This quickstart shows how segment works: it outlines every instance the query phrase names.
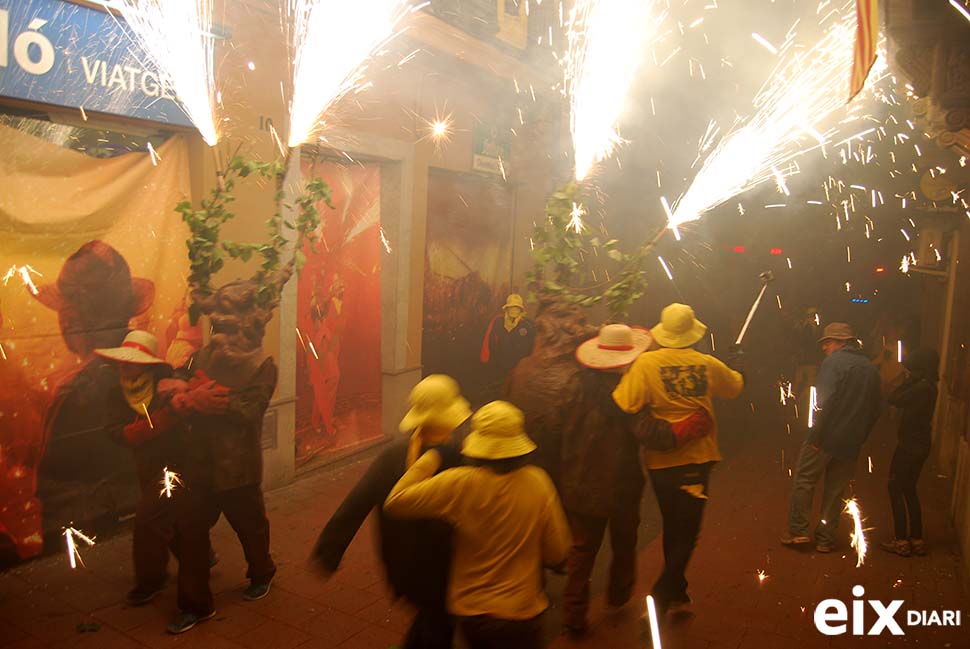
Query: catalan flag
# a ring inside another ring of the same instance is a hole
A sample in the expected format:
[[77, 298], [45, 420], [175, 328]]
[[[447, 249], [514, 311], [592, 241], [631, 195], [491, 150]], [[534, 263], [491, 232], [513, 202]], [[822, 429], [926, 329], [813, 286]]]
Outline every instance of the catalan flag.
[[856, 0], [857, 20], [857, 27], [854, 51], [854, 56], [849, 96], [848, 101], [852, 100], [863, 88], [872, 66], [876, 58], [876, 48], [878, 37], [878, 0]]

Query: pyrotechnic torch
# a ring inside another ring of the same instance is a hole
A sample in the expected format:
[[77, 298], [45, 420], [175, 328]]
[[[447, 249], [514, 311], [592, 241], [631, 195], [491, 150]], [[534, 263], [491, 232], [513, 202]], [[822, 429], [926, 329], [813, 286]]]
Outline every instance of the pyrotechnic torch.
[[750, 310], [738, 336], [734, 346], [740, 346], [751, 321], [766, 291], [768, 284], [774, 280], [773, 271], [765, 271], [760, 274], [760, 278], [763, 284], [759, 293]]

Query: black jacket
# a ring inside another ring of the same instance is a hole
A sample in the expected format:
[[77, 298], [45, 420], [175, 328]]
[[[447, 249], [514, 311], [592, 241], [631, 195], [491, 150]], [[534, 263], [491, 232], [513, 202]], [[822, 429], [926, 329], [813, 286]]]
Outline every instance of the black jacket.
[[878, 370], [859, 348], [845, 347], [834, 352], [821, 363], [817, 379], [818, 400], [814, 426], [809, 432], [808, 441], [818, 446], [838, 459], [854, 460], [879, 417], [881, 406], [881, 380]]
[[914, 454], [921, 455], [928, 455], [931, 447], [931, 426], [937, 395], [937, 387], [935, 382], [922, 378], [916, 379], [910, 378], [905, 381], [891, 393], [888, 400], [889, 404], [902, 410], [898, 430], [899, 446]]
[[[403, 438], [393, 442], [379, 454], [328, 522], [319, 537], [312, 553], [313, 558], [320, 561], [329, 571], [336, 571], [348, 547], [369, 514], [376, 509], [378, 513], [381, 556], [389, 583], [397, 596], [404, 597], [419, 607], [444, 607], [452, 554], [452, 531], [449, 525], [439, 520], [427, 519], [396, 519], [384, 515], [383, 505], [392, 488], [404, 474], [409, 438]], [[460, 465], [461, 458], [455, 445], [442, 453], [441, 471]], [[467, 425], [468, 421], [456, 431], [455, 437], [460, 439]]]

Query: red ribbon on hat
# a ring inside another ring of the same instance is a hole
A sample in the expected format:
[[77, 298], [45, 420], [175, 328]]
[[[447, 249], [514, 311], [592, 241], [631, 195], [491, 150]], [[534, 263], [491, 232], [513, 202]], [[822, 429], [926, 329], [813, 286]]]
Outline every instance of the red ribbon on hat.
[[156, 355], [146, 346], [136, 342], [132, 341], [124, 341], [121, 346], [124, 347], [134, 348], [135, 349], [143, 352], [153, 357]]
[[608, 345], [598, 344], [597, 346], [599, 349], [611, 351], [629, 351], [634, 349], [634, 345]]

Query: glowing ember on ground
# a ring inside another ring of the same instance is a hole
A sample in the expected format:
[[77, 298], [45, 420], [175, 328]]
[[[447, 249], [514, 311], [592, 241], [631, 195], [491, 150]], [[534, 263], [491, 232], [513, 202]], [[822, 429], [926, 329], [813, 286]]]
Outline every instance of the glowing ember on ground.
[[157, 69], [162, 85], [171, 87], [185, 113], [196, 127], [208, 145], [214, 146], [218, 140], [215, 115], [216, 93], [214, 77], [214, 36], [212, 32], [212, 5], [210, 0], [119, 0], [116, 6], [151, 60], [152, 67]]
[[854, 524], [854, 528], [850, 535], [851, 542], [850, 543], [851, 547], [855, 549], [857, 554], [857, 562], [856, 567], [861, 566], [864, 562], [867, 551], [867, 543], [862, 525], [861, 511], [857, 502], [855, 499], [851, 499], [846, 502], [845, 511], [852, 516]]
[[567, 51], [561, 63], [564, 71], [564, 87], [570, 102], [570, 130], [572, 135], [575, 159], [575, 178], [582, 181], [595, 163], [607, 159], [622, 140], [616, 129], [630, 87], [635, 78], [646, 47], [657, 38], [664, 15], [658, 0], [577, 0], [570, 14], [566, 27]]
[[159, 494], [159, 497], [163, 495], [171, 499], [173, 489], [184, 485], [179, 474], [169, 470], [167, 466], [163, 469], [163, 477], [160, 483], [162, 488]]
[[84, 565], [77, 547], [77, 543], [76, 538], [89, 546], [95, 545], [94, 538], [87, 536], [70, 525], [63, 533], [65, 538], [69, 563], [72, 569], [76, 569], [78, 563]]

